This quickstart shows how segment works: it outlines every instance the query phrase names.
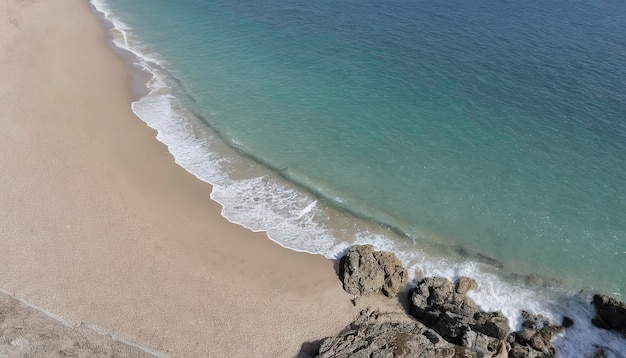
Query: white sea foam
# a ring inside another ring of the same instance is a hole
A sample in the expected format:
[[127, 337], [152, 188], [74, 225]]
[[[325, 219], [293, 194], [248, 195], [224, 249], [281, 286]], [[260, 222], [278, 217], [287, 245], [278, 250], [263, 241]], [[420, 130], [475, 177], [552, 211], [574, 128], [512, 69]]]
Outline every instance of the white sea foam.
[[107, 4], [101, 0], [92, 0], [92, 4], [112, 25], [111, 36], [115, 45], [133, 54], [137, 64], [153, 75], [147, 86], [150, 93], [132, 104], [133, 112], [158, 132], [157, 139], [166, 145], [178, 164], [200, 179], [214, 185], [211, 198], [223, 206], [222, 215], [230, 221], [256, 231], [264, 231], [272, 240], [289, 249], [324, 255], [328, 258], [337, 259], [353, 244], [370, 243], [377, 249], [395, 252], [407, 267], [412, 278], [421, 275], [439, 275], [453, 280], [463, 275], [477, 278], [480, 287], [468, 294], [486, 311], [500, 310], [510, 319], [511, 329], [518, 329], [520, 311], [524, 309], [533, 313], [541, 313], [558, 323], [566, 315], [574, 319], [575, 325], [557, 339], [555, 344], [562, 357], [583, 357], [592, 355], [597, 348], [592, 344], [600, 343], [610, 357], [625, 357], [626, 344], [619, 334], [593, 328], [590, 323], [594, 313], [589, 297], [568, 292], [537, 292], [502, 280], [488, 268], [479, 263], [468, 261], [458, 262], [447, 258], [428, 255], [410, 240], [398, 237], [391, 230], [357, 220], [346, 214], [342, 216], [312, 195], [289, 184], [268, 170], [257, 170], [258, 175], [243, 175], [235, 179], [229, 168], [237, 166], [263, 166], [228, 150], [214, 133], [191, 113], [187, 111], [172, 93], [168, 84], [167, 62], [134, 35], [132, 28], [114, 16]]

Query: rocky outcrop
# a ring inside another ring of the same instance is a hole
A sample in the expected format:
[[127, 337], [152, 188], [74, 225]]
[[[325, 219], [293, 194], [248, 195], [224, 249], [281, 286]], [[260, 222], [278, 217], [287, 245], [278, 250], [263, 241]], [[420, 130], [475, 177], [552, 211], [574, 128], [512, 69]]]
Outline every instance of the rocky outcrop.
[[522, 331], [509, 334], [509, 323], [507, 318], [499, 312], [482, 312], [470, 297], [465, 294], [465, 287], [471, 287], [466, 278], [458, 283], [455, 290], [453, 283], [443, 277], [428, 277], [421, 280], [411, 292], [411, 315], [435, 331], [448, 341], [454, 344], [459, 345], [472, 352], [478, 357], [530, 357], [534, 358], [545, 357], [554, 357], [555, 351], [551, 343], [554, 335], [562, 331], [564, 327], [552, 325], [542, 315], [533, 315], [526, 312], [522, 313], [524, 322]]
[[328, 338], [322, 341], [318, 357], [322, 358], [361, 357], [426, 357], [474, 357], [465, 352], [464, 348], [450, 344], [435, 332], [424, 325], [405, 315], [389, 313], [381, 313], [377, 311], [362, 311], [358, 319], [337, 336]]
[[[478, 287], [476, 281], [468, 277], [460, 277], [456, 284], [442, 277], [425, 277], [409, 292], [410, 306], [410, 316], [403, 313], [382, 313], [370, 310], [362, 311], [360, 317], [336, 337], [327, 338], [322, 341], [318, 357], [459, 357], [482, 358], [543, 358], [554, 357], [556, 353], [552, 343], [553, 337], [565, 329], [561, 326], [553, 325], [543, 316], [522, 312], [522, 330], [510, 333], [508, 319], [500, 312], [483, 312], [466, 293]], [[396, 296], [408, 283], [408, 275], [401, 263], [392, 253], [375, 251], [371, 245], [357, 245], [352, 247], [340, 262], [340, 277], [347, 292], [357, 296], [373, 293], [382, 293], [390, 297]], [[598, 298], [598, 320], [608, 328], [624, 329], [626, 321], [626, 306], [608, 298]], [[564, 326], [572, 326], [575, 322], [566, 316], [563, 320]]]
[[612, 329], [620, 332], [626, 336], [626, 304], [609, 296], [597, 294], [593, 296], [593, 303], [596, 307], [597, 317], [592, 320], [592, 323], [596, 326], [605, 329]]
[[534, 315], [522, 310], [522, 317], [524, 320], [522, 323], [522, 330], [518, 332], [513, 333], [509, 339], [511, 340], [511, 351], [508, 357], [515, 358], [542, 358], [555, 357], [556, 353], [552, 343], [553, 336], [564, 331], [564, 327], [550, 324], [549, 320], [542, 315]]
[[[484, 346], [489, 347], [490, 351], [494, 352], [500, 340], [504, 339], [508, 333], [508, 319], [498, 312], [481, 312], [472, 299], [464, 293], [458, 293], [451, 281], [441, 277], [429, 277], [421, 280], [411, 292], [411, 315], [436, 331], [447, 340], [456, 344], [471, 344], [477, 340], [487, 342]], [[480, 336], [469, 332], [471, 331], [482, 334]]]
[[340, 261], [340, 277], [343, 283], [344, 290], [353, 295], [363, 295], [373, 293], [382, 293], [389, 297], [394, 297], [408, 284], [408, 275], [406, 270], [398, 258], [392, 253], [381, 251], [374, 251], [373, 246], [369, 245], [355, 245], [350, 248], [348, 252]]

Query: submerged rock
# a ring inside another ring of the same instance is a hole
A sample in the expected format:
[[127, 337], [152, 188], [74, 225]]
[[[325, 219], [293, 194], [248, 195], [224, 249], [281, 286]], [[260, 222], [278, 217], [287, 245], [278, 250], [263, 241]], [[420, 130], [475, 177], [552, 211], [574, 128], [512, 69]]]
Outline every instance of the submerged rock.
[[340, 275], [345, 291], [354, 295], [363, 295], [373, 293], [382, 293], [389, 297], [394, 297], [408, 284], [408, 275], [406, 270], [398, 258], [392, 253], [381, 251], [374, 251], [373, 245], [355, 245], [350, 248], [348, 252], [340, 261]]

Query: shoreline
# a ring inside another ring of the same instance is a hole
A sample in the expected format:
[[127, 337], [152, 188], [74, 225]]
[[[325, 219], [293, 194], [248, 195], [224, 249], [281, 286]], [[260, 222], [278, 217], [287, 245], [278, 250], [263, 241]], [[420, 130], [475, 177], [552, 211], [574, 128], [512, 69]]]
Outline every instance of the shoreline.
[[[277, 217], [285, 212], [261, 212], [259, 216], [272, 216], [269, 220], [262, 219], [239, 220], [237, 209], [242, 212], [245, 219], [247, 214], [243, 207], [249, 211], [259, 211], [249, 199], [257, 193], [252, 190], [245, 190], [227, 198], [216, 197], [216, 190], [210, 196], [223, 206], [222, 215], [232, 222], [256, 231], [267, 232], [269, 238], [284, 247], [297, 251], [323, 255], [328, 258], [337, 259], [351, 244], [372, 243], [379, 249], [387, 249], [392, 246], [404, 249], [414, 244], [402, 242], [406, 235], [398, 228], [360, 215], [335, 204], [317, 191], [309, 189], [284, 173], [250, 154], [240, 152], [235, 144], [221, 144], [220, 150], [212, 151], [207, 145], [196, 143], [204, 140], [204, 133], [196, 136], [197, 127], [205, 124], [207, 117], [186, 104], [197, 101], [186, 90], [181, 80], [171, 73], [167, 61], [161, 63], [161, 58], [151, 49], [145, 53], [141, 53], [149, 46], [133, 36], [132, 28], [121, 22], [109, 8], [103, 13], [105, 21], [116, 21], [112, 27], [123, 24], [116, 32], [124, 33], [123, 39], [131, 55], [124, 58], [136, 64], [142, 61], [142, 65], [156, 63], [157, 71], [153, 73], [165, 87], [180, 87], [182, 93], [172, 92], [177, 97], [171, 101], [172, 107], [177, 106], [188, 113], [178, 113], [176, 109], [170, 109], [171, 113], [179, 117], [194, 117], [180, 122], [193, 127], [191, 139], [176, 136], [178, 128], [163, 127], [163, 121], [151, 122], [149, 110], [142, 115], [135, 111], [143, 121], [163, 135], [159, 140], [167, 146], [177, 162], [189, 172], [204, 181], [228, 191], [239, 178], [227, 183], [218, 183], [222, 178], [216, 180], [202, 170], [203, 159], [213, 162], [213, 158], [200, 158], [205, 154], [219, 156], [223, 154], [229, 160], [231, 155], [245, 157], [238, 165], [264, 167], [256, 172], [271, 179], [261, 183], [281, 186], [287, 191], [300, 192], [311, 205], [302, 205], [302, 213], [311, 209], [322, 214], [317, 217], [333, 217], [325, 222], [318, 221], [307, 212], [306, 216], [319, 228], [326, 229], [325, 224], [336, 224], [341, 221], [349, 221], [355, 225], [345, 225], [334, 231], [335, 227], [326, 231], [306, 229], [307, 233], [297, 233], [293, 238], [283, 232], [276, 232], [276, 223], [281, 219], [289, 223], [279, 226], [297, 226], [300, 212], [288, 212], [282, 219]], [[565, 276], [550, 272], [528, 270], [468, 248], [450, 243], [444, 245], [445, 239], [430, 237], [419, 242], [419, 250], [408, 249], [407, 251], [418, 251], [416, 260], [410, 257], [404, 261], [410, 271], [431, 272], [451, 278], [475, 269], [479, 275], [489, 278], [495, 275], [503, 282], [524, 290], [539, 292], [551, 291], [548, 296], [560, 295], [564, 292], [574, 293], [580, 290], [591, 290], [590, 285], [580, 284], [575, 275]], [[220, 142], [229, 142], [211, 128], [207, 128], [208, 136]], [[270, 201], [272, 194], [282, 194], [277, 191], [261, 197], [263, 203], [268, 202], [267, 207], [280, 206]], [[451, 269], [441, 272], [435, 268], [444, 260]], [[595, 288], [600, 291], [619, 295], [619, 291]], [[147, 107], [136, 101], [132, 108]], [[208, 152], [196, 156], [195, 149]], [[147, 66], [142, 72], [154, 71]], [[209, 171], [216, 171], [212, 162]], [[147, 54], [147, 59], [141, 60], [142, 56]], [[195, 157], [188, 161], [186, 157]], [[221, 147], [226, 147], [224, 154]], [[132, 42], [137, 39], [139, 44]], [[139, 60], [132, 59], [139, 56]]]
[[[4, 4], [11, 21], [2, 24], [0, 73], [5, 80], [0, 87], [2, 111], [0, 125], [9, 136], [0, 145], [4, 176], [0, 177], [0, 198], [2, 202], [0, 288], [72, 322], [88, 322], [123, 338], [175, 356], [295, 356], [309, 343], [334, 334], [353, 320], [360, 308], [352, 306], [337, 277], [333, 262], [321, 257], [282, 248], [262, 235], [231, 223], [221, 216], [221, 206], [208, 198], [212, 189], [176, 164], [165, 146], [154, 138], [155, 133], [131, 112], [132, 92], [125, 61], [108, 46], [104, 29], [87, 2], [66, 0], [57, 2], [9, 3]], [[393, 308], [397, 303], [382, 302]]]
[[[108, 42], [107, 29], [89, 4], [66, 0], [60, 4], [29, 4], [38, 9], [22, 9], [14, 3], [10, 5], [37, 34], [16, 32], [21, 38], [33, 41], [15, 48], [27, 47], [31, 57], [22, 65], [22, 52], [7, 60], [0, 51], [0, 74], [9, 79], [0, 89], [7, 112], [0, 120], [0, 126], [16, 136], [1, 144], [3, 163], [10, 163], [1, 181], [0, 200], [10, 203], [0, 233], [9, 240], [1, 249], [0, 287], [72, 321], [93, 323], [125, 338], [177, 356], [211, 355], [251, 356], [246, 344], [251, 344], [259, 355], [292, 356], [301, 353], [306, 344], [337, 333], [350, 323], [364, 306], [372, 305], [393, 310], [401, 309], [394, 300], [363, 298], [354, 308], [335, 273], [335, 262], [316, 255], [297, 252], [224, 218], [220, 204], [209, 198], [213, 188], [176, 164], [166, 145], [154, 139], [155, 135], [131, 110], [131, 103], [141, 95], [129, 64]], [[41, 20], [49, 13], [66, 15], [70, 10], [76, 13], [66, 27], [52, 20]], [[44, 39], [42, 27], [53, 30], [50, 41]], [[79, 42], [61, 45], [66, 35]], [[39, 104], [34, 108], [25, 108], [29, 100]], [[42, 125], [39, 117], [54, 121]], [[77, 27], [89, 30], [77, 35]], [[28, 119], [14, 124], [15, 117]]]
[[[459, 272], [464, 271], [463, 266], [467, 267], [466, 263], [483, 267], [474, 273], [483, 275], [482, 279], [496, 278], [495, 286], [503, 283], [508, 287], [504, 290], [496, 293], [497, 299], [508, 299], [512, 296], [521, 301], [525, 299], [549, 301], [547, 305], [543, 302], [521, 307], [525, 310], [530, 307], [536, 314], [546, 313], [554, 319], [567, 316], [563, 305], [553, 305], [559, 298], [568, 301], [565, 305], [572, 309], [572, 305], [586, 306], [584, 301], [590, 298], [590, 289], [584, 289], [577, 292], [570, 287], [567, 287], [558, 279], [536, 273], [521, 273], [507, 268], [506, 262], [502, 262], [478, 252], [459, 246], [446, 246], [438, 243], [427, 243], [432, 252], [436, 251], [440, 254], [445, 251], [446, 253], [453, 252], [456, 261], [449, 261], [456, 264], [454, 268], [446, 267], [443, 271], [448, 271], [447, 279], [451, 279], [449, 271], [456, 271], [453, 276], [460, 276]], [[312, 193], [297, 181], [292, 180], [280, 170], [271, 166], [252, 154], [242, 152], [234, 144], [227, 144], [221, 134], [211, 132], [221, 144], [226, 146], [228, 150], [237, 152], [236, 155], [242, 156], [267, 170], [281, 181], [287, 182], [289, 187], [293, 186], [314, 197], [315, 203], [319, 200], [325, 205], [330, 205], [331, 209], [357, 221], [366, 223], [366, 225], [393, 231], [394, 236], [402, 238], [407, 235], [392, 225], [387, 225], [363, 215], [343, 209], [332, 204], [324, 203], [326, 197], [322, 194], [315, 191]], [[157, 52], [150, 52], [148, 64], [155, 59], [159, 72], [153, 72], [155, 68], [147, 67], [138, 64], [144, 60], [142, 51], [136, 52], [127, 37], [126, 28], [118, 30], [112, 22], [114, 29], [123, 33], [126, 42], [127, 50], [116, 45], [111, 33], [108, 37], [115, 52], [125, 52], [120, 55], [128, 62], [128, 67], [132, 77], [134, 71], [143, 74], [148, 73], [162, 81], [165, 86], [181, 87], [183, 93], [193, 102], [197, 101], [192, 94], [188, 93], [182, 80], [169, 73], [169, 65], [166, 60], [163, 64]], [[210, 198], [222, 206], [222, 217], [234, 224], [256, 232], [262, 232], [272, 241], [282, 247], [292, 251], [303, 252], [316, 255], [324, 255], [337, 265], [342, 252], [331, 255], [292, 247], [272, 238], [265, 229], [256, 229], [233, 219], [224, 213], [228, 205], [215, 198], [213, 190]], [[168, 141], [158, 140], [166, 145], [178, 164], [203, 182], [214, 185], [214, 183], [198, 175], [183, 164], [178, 162], [179, 156], [172, 150]], [[193, 116], [203, 128], [207, 124], [202, 115], [186, 107], [184, 101], [175, 104], [181, 106], [186, 113], [182, 116]], [[142, 95], [138, 95], [137, 101], [133, 102], [133, 111], [138, 117], [160, 134], [160, 128], [154, 126], [136, 111], [134, 105], [138, 104], [141, 99]], [[574, 346], [568, 347], [568, 339], [557, 341], [556, 346], [571, 353], [573, 351], [580, 352]], [[518, 324], [517, 320], [521, 320], [519, 312], [512, 314], [508, 312], [511, 319], [511, 329], [516, 329]], [[100, 19], [105, 22], [112, 20], [107, 16], [113, 13], [104, 13], [96, 8]], [[344, 252], [351, 245], [360, 244], [358, 239], [350, 243], [345, 243]], [[498, 309], [499, 303], [487, 304], [487, 308]], [[389, 302], [383, 303], [376, 301], [379, 308], [389, 306]], [[512, 290], [516, 292], [509, 292], [509, 297], [501, 295], [503, 291]], [[558, 309], [554, 311], [545, 311], [548, 306]], [[448, 256], [435, 256], [434, 261]], [[575, 307], [576, 314], [580, 314], [580, 307]], [[434, 258], [429, 253], [424, 256], [428, 259]], [[585, 322], [583, 326], [590, 328], [589, 322]], [[397, 311], [397, 305], [393, 305], [392, 311]], [[167, 81], [162, 76], [174, 81], [173, 83]], [[397, 243], [393, 239], [388, 243], [392, 244]], [[363, 304], [358, 304], [353, 300], [355, 304], [362, 308]], [[587, 309], [583, 308], [584, 313], [589, 313]], [[147, 85], [147, 92], [152, 91]], [[600, 337], [604, 334], [596, 332]], [[215, 131], [212, 127], [208, 131]], [[514, 308], [521, 308], [517, 304]], [[570, 336], [569, 340], [576, 339]], [[152, 93], [144, 93], [145, 96]], [[382, 251], [385, 247], [379, 247]], [[492, 287], [494, 282], [489, 283]], [[494, 288], [490, 287], [487, 291]]]
[[[584, 302], [588, 297], [588, 290], [583, 290], [577, 293], [571, 287], [567, 288], [556, 279], [535, 273], [521, 274], [513, 270], [506, 270], [506, 264], [477, 252], [456, 246], [450, 247], [444, 247], [438, 244], [432, 244], [438, 248], [434, 251], [449, 251], [462, 258], [454, 266], [433, 270], [426, 270], [429, 274], [442, 275], [450, 279], [460, 276], [464, 273], [474, 276], [466, 270], [476, 270], [476, 266], [484, 266], [473, 273], [482, 275], [480, 280], [484, 285], [478, 289], [483, 299], [482, 305], [483, 309], [502, 309], [501, 305], [512, 297], [520, 303], [514, 307], [507, 307], [507, 315], [511, 320], [512, 330], [520, 318], [519, 309], [526, 309], [530, 308], [533, 312], [547, 314], [554, 319], [558, 319], [567, 314], [568, 310], [577, 305], [574, 309], [580, 318], [590, 313]], [[279, 170], [274, 170], [269, 166], [251, 155], [240, 153], [236, 146], [227, 145], [229, 150], [234, 151], [269, 171], [274, 175], [298, 188], [302, 187], [297, 182], [293, 183]], [[234, 219], [223, 213], [227, 208], [226, 204], [213, 196], [214, 191], [210, 197], [223, 207], [222, 216], [233, 224], [240, 225], [253, 231], [266, 233], [264, 229], [256, 229]], [[384, 227], [391, 230], [400, 237], [404, 235], [392, 226], [387, 226], [350, 212], [344, 214], [377, 227]], [[168, 73], [167, 62], [159, 64], [159, 74], [153, 72], [153, 76], [172, 76], [176, 86], [184, 87], [181, 80]], [[267, 233], [270, 240], [289, 250], [314, 254], [321, 253], [293, 247], [278, 240], [275, 240]], [[557, 346], [570, 352], [577, 351], [578, 347], [568, 347], [567, 340], [556, 342]], [[186, 170], [204, 182], [213, 183], [195, 172], [183, 164], [179, 163]], [[151, 127], [160, 132], [160, 128], [154, 126], [136, 111], [134, 112]], [[334, 261], [338, 261], [341, 252], [336, 255], [321, 254]], [[203, 118], [201, 114], [185, 109], [191, 117]], [[362, 243], [357, 239], [350, 243], [345, 242], [344, 252], [351, 245]], [[166, 141], [159, 140], [166, 145], [174, 157], [178, 160], [179, 158]], [[485, 298], [493, 297], [495, 291], [496, 300], [505, 300], [498, 302], [484, 302]], [[142, 58], [142, 54], [130, 49], [131, 57]], [[316, 200], [324, 201], [323, 195], [315, 193], [311, 196]], [[436, 260], [426, 254], [425, 257], [433, 262], [445, 256], [435, 256]], [[566, 299], [566, 303], [561, 302], [555, 306], [556, 300]], [[533, 301], [530, 305], [522, 304], [527, 299]], [[154, 53], [150, 52], [149, 63], [153, 60]], [[110, 20], [106, 13], [101, 13], [106, 20]], [[485, 290], [485, 279], [495, 282], [489, 282]], [[502, 284], [507, 287], [499, 290], [498, 286]], [[183, 91], [194, 102], [192, 95]], [[331, 205], [333, 210], [340, 211], [342, 210]], [[145, 67], [144, 71], [151, 72], [151, 68]], [[501, 270], [507, 271], [503, 279]], [[217, 133], [218, 141], [224, 141]], [[377, 248], [381, 250], [385, 249], [384, 245]], [[178, 105], [185, 106], [182, 100]], [[167, 85], [165, 79], [159, 78]], [[303, 189], [307, 195], [311, 193]], [[128, 40], [125, 33], [124, 40]], [[130, 46], [127, 41], [125, 46]], [[116, 29], [122, 32], [126, 30]]]

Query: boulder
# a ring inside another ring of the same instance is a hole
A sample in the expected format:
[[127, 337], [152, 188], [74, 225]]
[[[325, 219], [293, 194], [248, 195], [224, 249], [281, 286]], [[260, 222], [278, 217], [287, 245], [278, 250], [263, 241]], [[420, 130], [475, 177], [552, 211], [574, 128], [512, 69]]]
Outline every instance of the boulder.
[[362, 312], [358, 319], [337, 336], [324, 339], [320, 347], [318, 358], [333, 358], [350, 357], [354, 358], [385, 357], [466, 357], [472, 357], [471, 355], [467, 355], [462, 347], [455, 346], [447, 342], [435, 332], [424, 325], [407, 316], [390, 313], [383, 313], [368, 310]]
[[477, 288], [477, 284], [475, 280], [471, 278], [463, 276], [458, 279], [456, 288], [456, 292], [460, 294], [464, 294], [471, 290]]
[[562, 320], [562, 324], [561, 325], [565, 328], [569, 328], [573, 326], [574, 324], [574, 323], [573, 319], [567, 316], [564, 316]]
[[[595, 305], [598, 316], [593, 322], [596, 326], [607, 329], [613, 329], [626, 334], [626, 304], [609, 296], [597, 294], [593, 296], [593, 304]], [[602, 321], [598, 320], [599, 317]]]
[[381, 251], [374, 251], [373, 245], [355, 245], [350, 248], [348, 252], [340, 261], [340, 275], [345, 291], [356, 296], [374, 293], [382, 293], [389, 297], [394, 297], [408, 284], [408, 275], [406, 270], [398, 258], [392, 253]]

